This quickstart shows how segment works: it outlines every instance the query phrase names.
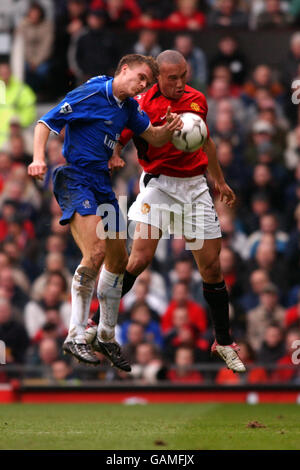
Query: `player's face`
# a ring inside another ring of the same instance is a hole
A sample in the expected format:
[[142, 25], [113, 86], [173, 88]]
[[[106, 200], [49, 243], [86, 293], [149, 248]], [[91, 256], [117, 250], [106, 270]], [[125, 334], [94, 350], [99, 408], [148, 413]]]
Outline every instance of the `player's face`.
[[130, 66], [125, 66], [124, 75], [124, 79], [125, 83], [124, 90], [129, 98], [137, 95], [141, 93], [144, 89], [152, 83], [153, 79], [151, 70], [147, 64], [139, 64]]
[[183, 62], [179, 64], [171, 64], [165, 63], [161, 65], [158, 78], [158, 83], [162, 94], [168, 98], [176, 100], [180, 99], [182, 97], [186, 83], [187, 77], [187, 66], [185, 61], [181, 61]]

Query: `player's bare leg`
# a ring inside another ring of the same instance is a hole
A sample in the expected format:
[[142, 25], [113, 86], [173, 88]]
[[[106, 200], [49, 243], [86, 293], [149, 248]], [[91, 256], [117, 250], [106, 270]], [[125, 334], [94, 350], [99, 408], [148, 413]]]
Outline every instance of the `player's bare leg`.
[[216, 336], [216, 340], [212, 346], [212, 354], [217, 355], [223, 359], [226, 363], [228, 368], [236, 372], [245, 372], [245, 367], [238, 355], [238, 346], [232, 340], [230, 336], [228, 294], [221, 270], [220, 265], [219, 256], [221, 248], [221, 238], [204, 240], [202, 249], [193, 249], [193, 242], [190, 246], [194, 257], [203, 280], [203, 290], [204, 296], [210, 308], [214, 328]]
[[82, 254], [82, 259], [73, 276], [71, 292], [72, 294], [72, 310], [68, 336], [64, 344], [63, 348], [65, 352], [73, 355], [79, 360], [87, 363], [98, 364], [99, 361], [93, 353], [89, 345], [86, 344], [85, 337], [85, 329], [88, 318], [90, 306], [99, 270], [105, 256], [105, 241], [99, 239], [96, 232], [97, 226], [101, 221], [101, 217], [93, 215], [82, 216], [75, 212], [70, 222], [71, 231], [74, 239]]

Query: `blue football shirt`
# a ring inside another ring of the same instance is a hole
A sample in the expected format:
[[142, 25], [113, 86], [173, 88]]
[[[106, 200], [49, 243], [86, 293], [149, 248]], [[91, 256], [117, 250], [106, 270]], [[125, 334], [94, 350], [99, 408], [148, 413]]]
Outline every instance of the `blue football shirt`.
[[51, 130], [58, 134], [65, 125], [65, 134], [63, 154], [69, 164], [90, 170], [108, 170], [108, 161], [112, 154], [115, 144], [124, 128], [129, 128], [137, 135], [141, 134], [150, 126], [149, 116], [141, 110], [137, 102], [132, 98], [128, 98], [121, 102], [116, 100], [112, 91], [113, 77], [99, 76], [91, 79], [82, 85], [68, 93], [64, 99], [55, 107], [43, 116], [38, 122], [42, 122]]

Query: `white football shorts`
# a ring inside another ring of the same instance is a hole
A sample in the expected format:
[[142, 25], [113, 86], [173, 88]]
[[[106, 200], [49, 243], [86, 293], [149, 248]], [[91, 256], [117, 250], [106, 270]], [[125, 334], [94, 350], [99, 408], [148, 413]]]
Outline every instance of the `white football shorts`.
[[205, 176], [201, 175], [187, 178], [183, 178], [160, 175], [156, 177], [143, 172], [140, 179], [140, 191], [135, 202], [131, 206], [128, 212], [128, 218], [131, 220], [144, 223], [160, 229], [165, 237], [167, 233], [180, 237], [184, 236], [188, 239], [196, 239], [200, 240], [220, 238], [221, 234], [220, 225], [209, 190]]

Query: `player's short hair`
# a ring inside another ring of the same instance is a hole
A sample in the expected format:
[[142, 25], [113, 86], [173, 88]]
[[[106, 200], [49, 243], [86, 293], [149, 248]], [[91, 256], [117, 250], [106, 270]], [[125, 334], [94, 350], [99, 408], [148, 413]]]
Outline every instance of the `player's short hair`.
[[165, 50], [158, 55], [156, 60], [159, 68], [163, 63], [166, 63], [176, 65], [181, 64], [185, 59], [183, 55], [179, 52], [175, 50]]
[[129, 66], [129, 67], [138, 64], [144, 64], [148, 65], [152, 73], [154, 80], [156, 80], [158, 75], [158, 66], [156, 60], [151, 56], [147, 56], [139, 54], [129, 54], [124, 56], [120, 59], [115, 72], [115, 76], [119, 75], [121, 71], [122, 68], [125, 64]]

